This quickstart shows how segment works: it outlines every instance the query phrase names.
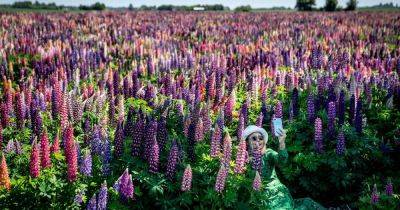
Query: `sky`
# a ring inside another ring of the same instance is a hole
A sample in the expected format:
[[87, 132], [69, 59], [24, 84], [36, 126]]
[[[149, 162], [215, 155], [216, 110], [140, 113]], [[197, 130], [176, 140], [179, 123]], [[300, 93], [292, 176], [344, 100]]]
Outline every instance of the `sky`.
[[[58, 5], [73, 6], [78, 6], [82, 4], [86, 5], [90, 5], [96, 2], [100, 2], [104, 3], [109, 7], [126, 7], [131, 3], [135, 8], [143, 5], [154, 6], [152, 5], [158, 6], [163, 4], [184, 5], [207, 4], [222, 4], [231, 8], [232, 9], [238, 6], [243, 5], [249, 5], [254, 8], [268, 8], [276, 6], [281, 6], [294, 8], [296, 0], [37, 0], [40, 2], [49, 3], [54, 2]], [[392, 2], [396, 4], [400, 5], [400, 0], [358, 0], [358, 6], [370, 6], [375, 5], [380, 3], [388, 3]], [[22, 1], [20, 0], [0, 0], [0, 4], [6, 3], [7, 4], [11, 4], [16, 1]], [[317, 7], [321, 7], [325, 5], [325, 0], [316, 0], [317, 4]], [[344, 7], [348, 0], [338, 0], [339, 4]], [[34, 0], [30, 0], [33, 2]]]

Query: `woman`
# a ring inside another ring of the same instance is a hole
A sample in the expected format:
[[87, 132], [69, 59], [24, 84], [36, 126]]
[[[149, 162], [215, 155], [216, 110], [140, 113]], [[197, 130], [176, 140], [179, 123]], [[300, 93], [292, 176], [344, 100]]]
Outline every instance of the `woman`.
[[267, 147], [268, 135], [265, 129], [253, 125], [249, 125], [243, 132], [242, 136], [247, 142], [250, 157], [256, 151], [261, 151], [262, 157], [262, 163], [261, 176], [264, 183], [267, 183], [264, 192], [265, 198], [262, 202], [262, 206], [268, 209], [326, 209], [319, 204], [308, 198], [293, 200], [287, 187], [280, 182], [275, 171], [275, 166], [286, 163], [288, 156], [285, 143], [286, 133], [284, 130], [278, 130], [277, 132], [279, 136], [279, 151], [277, 152]]

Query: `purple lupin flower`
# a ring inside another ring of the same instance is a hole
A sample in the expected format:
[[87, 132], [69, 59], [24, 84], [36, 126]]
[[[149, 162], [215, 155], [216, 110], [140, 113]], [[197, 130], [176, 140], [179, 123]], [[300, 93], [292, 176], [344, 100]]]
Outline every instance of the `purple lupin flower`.
[[85, 152], [85, 153], [80, 164], [80, 171], [83, 175], [87, 176], [91, 176], [92, 170], [92, 157], [90, 152]]
[[97, 210], [97, 204], [96, 195], [95, 193], [89, 201], [86, 209], [89, 210]]
[[279, 100], [275, 106], [274, 111], [274, 113], [276, 118], [282, 118], [283, 116], [282, 106], [282, 102], [280, 101]]
[[97, 210], [106, 210], [107, 208], [108, 193], [107, 190], [107, 183], [105, 180], [101, 186], [100, 191], [97, 198]]
[[15, 145], [14, 140], [10, 139], [7, 144], [4, 151], [6, 153], [10, 153], [15, 152]]
[[322, 120], [320, 118], [316, 118], [315, 121], [315, 126], [314, 143], [315, 149], [317, 153], [322, 153], [323, 151], [323, 144], [322, 127]]
[[15, 96], [16, 98], [16, 108], [15, 106], [16, 121], [17, 127], [20, 129], [24, 127], [25, 111], [25, 101], [23, 92], [17, 92]]
[[293, 116], [296, 117], [298, 116], [299, 112], [299, 105], [298, 100], [299, 102], [299, 94], [297, 88], [295, 87], [292, 92], [292, 106]]
[[390, 178], [389, 180], [388, 178], [387, 183], [385, 187], [385, 191], [387, 196], [392, 196], [393, 194], [393, 186]]
[[373, 190], [371, 196], [371, 204], [377, 204], [379, 201], [379, 195], [378, 193], [376, 184], [374, 184]]
[[217, 157], [219, 154], [221, 149], [221, 145], [220, 142], [222, 137], [221, 135], [221, 131], [218, 125], [216, 123], [214, 130], [214, 131], [211, 137], [211, 143], [210, 156], [213, 157]]
[[262, 183], [261, 178], [261, 177], [258, 171], [256, 171], [255, 177], [253, 181], [253, 185], [252, 186], [255, 191], [260, 191]]
[[122, 156], [123, 150], [124, 139], [124, 135], [123, 128], [121, 120], [117, 125], [116, 132], [115, 130], [114, 147], [114, 155], [116, 159], [120, 158]]
[[262, 167], [262, 154], [260, 150], [255, 150], [254, 152], [253, 150], [252, 159], [252, 166], [253, 170], [257, 171], [261, 173]]
[[110, 167], [111, 159], [111, 147], [110, 143], [108, 139], [108, 137], [105, 137], [101, 147], [102, 149], [101, 153], [102, 161], [102, 171], [103, 175], [107, 176], [110, 175], [111, 171]]
[[146, 134], [146, 138], [144, 144], [144, 156], [145, 160], [148, 160], [152, 151], [153, 141], [154, 140], [156, 139], [157, 129], [157, 125], [158, 127], [157, 121], [150, 119], [149, 120], [146, 127], [147, 131]]
[[314, 122], [315, 120], [315, 111], [314, 98], [313, 94], [310, 94], [307, 99], [307, 117], [310, 123]]
[[355, 115], [354, 117], [355, 111], [355, 105], [356, 107], [355, 97], [353, 94], [350, 99], [350, 102], [349, 107], [350, 105], [349, 114], [349, 119], [348, 119], [350, 124], [353, 124], [353, 122]]
[[241, 111], [240, 115], [243, 117], [243, 122], [245, 123], [244, 126], [246, 126], [248, 121], [248, 104], [246, 99], [246, 102], [242, 104]]
[[179, 150], [178, 147], [176, 140], [173, 140], [169, 154], [168, 159], [166, 173], [166, 177], [170, 180], [172, 181], [174, 178], [176, 173], [176, 169], [179, 157], [178, 150]]
[[229, 97], [226, 103], [225, 102], [224, 112], [226, 123], [230, 123], [232, 120], [232, 113], [234, 108], [235, 102], [235, 97], [234, 92], [232, 92]]
[[141, 115], [138, 114], [138, 115], [137, 119], [133, 128], [132, 139], [132, 155], [138, 157], [140, 156], [141, 144], [143, 135], [144, 125], [145, 124]]
[[343, 131], [340, 131], [338, 135], [337, 139], [336, 154], [341, 155], [343, 155], [345, 151], [345, 137]]
[[190, 191], [192, 183], [192, 170], [190, 166], [191, 165], [187, 165], [183, 174], [181, 185], [181, 190], [185, 192], [188, 191]]
[[245, 125], [244, 118], [241, 114], [239, 117], [239, 119], [237, 131], [237, 135], [238, 139], [241, 139], [242, 137], [242, 135], [244, 128]]
[[126, 169], [123, 174], [120, 178], [118, 182], [118, 185], [117, 190], [119, 193], [123, 201], [126, 202], [130, 199], [133, 199], [134, 188], [132, 180], [132, 176], [129, 174], [128, 169]]
[[261, 111], [258, 117], [256, 122], [256, 126], [261, 127], [262, 127], [263, 119], [263, 114]]
[[246, 149], [246, 141], [243, 139], [241, 139], [239, 144], [236, 156], [236, 161], [234, 171], [235, 173], [240, 174], [244, 172], [246, 161], [247, 152]]
[[361, 99], [358, 99], [357, 102], [355, 117], [354, 124], [356, 131], [358, 134], [362, 134], [362, 103]]
[[334, 137], [335, 129], [335, 119], [336, 113], [335, 102], [329, 102], [328, 107], [328, 131], [332, 137], [333, 135]]
[[85, 192], [81, 191], [77, 193], [74, 198], [74, 203], [75, 203], [79, 206], [81, 205], [83, 201], [83, 197], [84, 193]]
[[149, 171], [150, 173], [154, 173], [158, 172], [159, 166], [159, 147], [157, 142], [154, 138], [153, 143], [151, 149], [151, 153], [148, 160], [149, 162]]
[[23, 153], [22, 149], [21, 142], [17, 140], [16, 139], [14, 143], [15, 147], [15, 152], [18, 156], [19, 155]]
[[204, 109], [202, 119], [204, 120], [202, 120], [203, 122], [204, 134], [206, 134], [210, 131], [212, 127], [212, 123], [211, 120], [210, 115], [207, 109]]
[[166, 123], [166, 118], [165, 116], [161, 116], [159, 122], [158, 120], [157, 133], [157, 140], [159, 147], [160, 151], [163, 151], [164, 149], [164, 147], [167, 141], [167, 135], [168, 137]]
[[220, 168], [217, 175], [215, 186], [215, 191], [219, 193], [220, 193], [224, 190], [225, 186], [226, 179], [228, 174], [228, 169], [223, 165], [225, 164], [221, 164]]
[[345, 116], [345, 98], [344, 100], [345, 95], [344, 90], [341, 90], [339, 97], [337, 111], [338, 109], [338, 114], [337, 112], [338, 118], [338, 123], [339, 125], [343, 125], [344, 124]]
[[101, 147], [102, 143], [101, 142], [101, 138], [100, 131], [97, 125], [95, 126], [94, 127], [92, 137], [90, 142], [90, 146], [92, 154], [100, 154], [101, 152]]

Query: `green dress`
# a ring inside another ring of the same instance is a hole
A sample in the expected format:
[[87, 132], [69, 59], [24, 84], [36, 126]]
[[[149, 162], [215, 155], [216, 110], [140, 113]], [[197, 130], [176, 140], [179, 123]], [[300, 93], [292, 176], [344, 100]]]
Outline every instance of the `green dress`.
[[262, 202], [262, 207], [265, 209], [321, 209], [325, 209], [324, 207], [309, 198], [302, 199], [298, 199], [294, 200], [291, 195], [287, 187], [280, 182], [276, 174], [275, 166], [286, 163], [288, 156], [287, 150], [285, 149], [278, 152], [268, 148], [265, 153], [262, 159], [262, 170], [261, 174], [263, 181], [263, 183], [267, 183], [264, 189], [264, 194], [265, 198]]

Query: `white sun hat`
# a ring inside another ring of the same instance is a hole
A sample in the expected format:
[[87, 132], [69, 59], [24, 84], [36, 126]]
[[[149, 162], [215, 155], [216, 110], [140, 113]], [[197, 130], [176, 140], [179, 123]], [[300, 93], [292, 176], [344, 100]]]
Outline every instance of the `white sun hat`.
[[245, 139], [250, 135], [253, 133], [258, 132], [262, 134], [264, 139], [265, 144], [267, 143], [268, 139], [268, 135], [265, 129], [262, 128], [254, 125], [251, 125], [249, 126], [244, 130], [242, 134], [242, 138]]

